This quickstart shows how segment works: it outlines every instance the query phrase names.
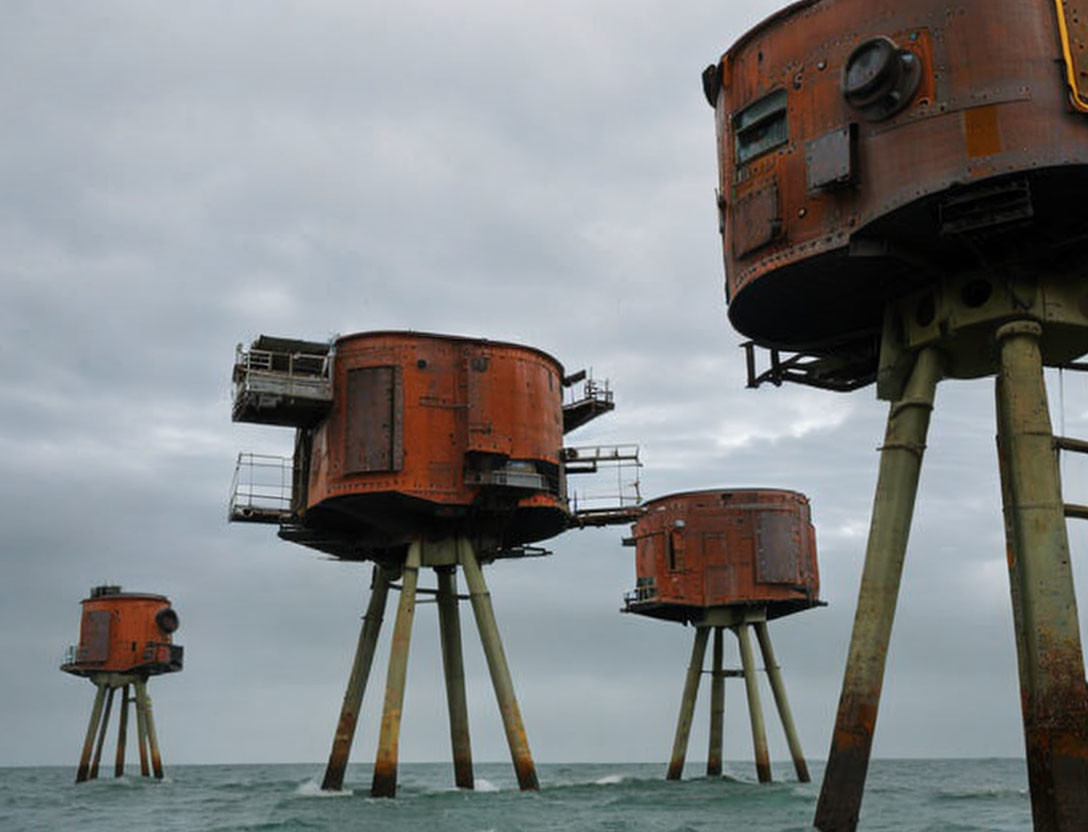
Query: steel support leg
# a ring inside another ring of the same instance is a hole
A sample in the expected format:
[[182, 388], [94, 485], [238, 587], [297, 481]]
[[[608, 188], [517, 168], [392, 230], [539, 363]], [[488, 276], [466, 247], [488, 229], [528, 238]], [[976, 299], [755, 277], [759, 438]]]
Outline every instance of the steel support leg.
[[765, 668], [785, 734], [799, 782], [810, 782], [810, 777], [799, 740], [783, 682], [770, 639], [766, 621], [761, 621], [754, 624], [764, 663]]
[[710, 627], [696, 627], [692, 652], [686, 677], [671, 757], [666, 776], [666, 780], [677, 780], [681, 779], [686, 756], [691, 727], [705, 656]]
[[138, 703], [142, 699], [147, 743], [151, 759], [152, 770], [156, 779], [163, 779], [163, 769], [153, 716], [151, 699], [147, 691], [146, 680], [140, 679], [135, 682], [135, 688]]
[[98, 776], [101, 758], [111, 713], [115, 689], [109, 686], [97, 740], [89, 774], [89, 779], [96, 779]]
[[119, 715], [119, 724], [114, 773], [116, 777], [122, 777], [124, 773], [129, 705], [129, 685], [125, 683], [123, 687]]
[[478, 629], [504, 725], [507, 740], [520, 789], [524, 791], [538, 789], [539, 785], [522, 718], [519, 709], [489, 594], [484, 577], [471, 543], [461, 539], [458, 543], [459, 559], [463, 569]]
[[387, 601], [390, 574], [380, 566], [374, 566], [371, 593], [367, 609], [361, 626], [352, 668], [321, 789], [337, 791], [342, 788], [347, 764], [361, 706], [371, 669]]
[[90, 769], [90, 763], [106, 694], [106, 685], [96, 685], [97, 689], [94, 703], [87, 730], [75, 781], [77, 783], [87, 781]]
[[1004, 325], [997, 333], [1000, 361], [996, 390], [999, 459], [1002, 484], [1009, 574], [1017, 643], [1021, 698], [1034, 829], [1038, 832], [1066, 832], [1088, 829], [1088, 695], [1056, 451], [1054, 447], [1039, 346], [1041, 326], [1028, 320]]
[[823, 832], [852, 832], [857, 826], [880, 697], [887, 654], [935, 390], [942, 373], [940, 353], [931, 347], [920, 350], [902, 398], [890, 407], [878, 478], [857, 609], [832, 742], [813, 825]]
[[141, 776], [146, 777], [150, 776], [150, 769], [147, 748], [147, 721], [144, 701], [140, 694], [139, 684], [134, 684], [135, 707], [137, 720], [137, 729]]
[[458, 788], [474, 789], [474, 781], [463, 661], [462, 640], [459, 616], [455, 565], [435, 568], [438, 586], [437, 601], [443, 664], [446, 686], [455, 782]]
[[709, 741], [707, 765], [707, 775], [713, 777], [721, 776], [722, 771], [722, 760], [724, 725], [724, 684], [723, 661], [723, 627], [714, 627], [712, 650], [712, 662]]
[[760, 783], [772, 782], [772, 778], [765, 727], [758, 686], [757, 670], [747, 624], [739, 624], [735, 629], [739, 644], [751, 725], [757, 776]]
[[416, 591], [421, 560], [421, 543], [413, 542], [409, 547], [403, 571], [401, 593], [392, 639], [388, 666], [385, 696], [377, 756], [374, 768], [371, 792], [372, 797], [395, 797], [397, 781], [398, 746], [408, 658], [414, 614]]

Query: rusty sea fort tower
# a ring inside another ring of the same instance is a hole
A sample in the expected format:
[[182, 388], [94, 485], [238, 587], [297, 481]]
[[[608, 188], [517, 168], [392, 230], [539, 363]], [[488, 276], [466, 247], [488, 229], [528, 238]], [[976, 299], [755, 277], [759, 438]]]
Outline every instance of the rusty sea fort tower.
[[[692, 626], [696, 630], [666, 779], [677, 780], [682, 776], [699, 685], [702, 677], [708, 639], [713, 632], [709, 738], [706, 775], [721, 776], [726, 677], [740, 677], [744, 680], [758, 781], [771, 782], [771, 769], [751, 636], [754, 630], [798, 779], [808, 783], [809, 776], [769, 633], [768, 621], [821, 605], [815, 539], [807, 497], [797, 492], [778, 489], [716, 489], [673, 494], [647, 501], [625, 544], [635, 547], [636, 587], [626, 594], [624, 611]], [[728, 629], [737, 637], [741, 669], [724, 668], [723, 632]]]
[[[1076, 360], [1088, 350], [1088, 214], [1082, 209], [1088, 171], [1088, 8], [1073, 0], [800, 0], [749, 31], [703, 74], [703, 89], [717, 116], [718, 196], [730, 321], [748, 339], [749, 384], [795, 382], [844, 392], [875, 383], [877, 396], [890, 404], [856, 614], [833, 738], [814, 823], [823, 832], [857, 827], [915, 495], [936, 386], [943, 379], [995, 376], [997, 443], [1029, 785], [1036, 830], [1088, 830], [1088, 694], [1064, 518], [1088, 516], [1088, 507], [1064, 502], [1057, 460], [1060, 451], [1085, 452], [1088, 443], [1053, 435], [1042, 367], [1086, 368]], [[758, 370], [761, 349], [769, 352], [769, 369]]]
[[183, 661], [183, 648], [173, 643], [172, 634], [178, 629], [179, 619], [166, 596], [156, 594], [124, 592], [116, 585], [95, 586], [82, 602], [79, 643], [69, 648], [60, 670], [89, 680], [96, 686], [96, 694], [76, 776], [76, 783], [97, 778], [115, 693], [119, 688], [122, 692], [113, 775], [120, 778], [124, 772], [130, 702], [135, 705], [139, 759], [142, 776], [163, 779], [163, 769], [147, 686], [149, 677], [181, 671]]
[[[273, 523], [281, 537], [343, 560], [374, 562], [370, 596], [322, 787], [340, 790], [390, 590], [399, 591], [371, 793], [378, 798], [396, 794], [399, 732], [413, 619], [418, 594], [432, 595], [437, 604], [455, 781], [459, 788], [474, 786], [458, 601], [471, 603], [520, 789], [537, 789], [537, 776], [482, 567], [496, 559], [548, 554], [535, 545], [573, 527], [629, 522], [638, 512], [637, 478], [602, 503], [576, 505], [568, 493], [568, 476], [593, 474], [603, 467], [638, 473], [637, 446], [564, 447], [564, 436], [615, 407], [611, 391], [580, 372], [567, 375], [557, 359], [535, 348], [479, 339], [399, 331], [357, 333], [325, 343], [261, 336], [247, 348], [238, 347], [234, 369], [234, 420], [294, 428], [294, 455], [285, 459], [240, 454], [230, 514], [232, 521]], [[422, 568], [433, 568], [437, 585], [433, 590], [417, 587]], [[467, 596], [457, 592], [458, 566], [468, 588]]]

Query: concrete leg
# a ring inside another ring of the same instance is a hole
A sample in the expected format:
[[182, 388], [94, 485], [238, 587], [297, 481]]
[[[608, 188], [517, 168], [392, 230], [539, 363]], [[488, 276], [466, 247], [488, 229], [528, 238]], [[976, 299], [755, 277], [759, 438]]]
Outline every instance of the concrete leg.
[[1039, 346], [1040, 325], [1029, 320], [1004, 325], [997, 333], [1000, 361], [996, 389], [998, 448], [1003, 494], [1008, 564], [1017, 643], [1021, 699], [1034, 830], [1045, 832], [1065, 832], [1088, 829], [1088, 694], [1056, 452], [1054, 448]]
[[89, 773], [91, 757], [93, 752], [95, 739], [97, 734], [106, 693], [106, 685], [97, 685], [96, 695], [84, 742], [75, 782], [77, 783], [87, 781]]
[[768, 747], [758, 685], [757, 670], [747, 624], [741, 624], [734, 628], [738, 639], [750, 718], [757, 776], [760, 783], [772, 782]]
[[127, 729], [129, 706], [129, 684], [124, 684], [122, 691], [122, 696], [119, 714], [119, 726], [114, 771], [115, 777], [122, 777], [124, 773], [127, 736]]
[[890, 407], [880, 466], [857, 608], [834, 732], [814, 822], [820, 832], [852, 832], [857, 826], [874, 731], [888, 649], [924, 449], [936, 387], [942, 373], [940, 353], [931, 347], [920, 350], [902, 398]]
[[714, 627], [712, 651], [712, 665], [709, 743], [707, 765], [707, 775], [713, 777], [721, 776], [722, 771], [722, 761], [724, 722], [724, 684], [723, 661], [723, 627]]
[[115, 690], [113, 687], [109, 687], [103, 713], [100, 727], [89, 774], [89, 779], [96, 779], [98, 776], [101, 758], [111, 713]]
[[446, 686], [455, 781], [458, 788], [474, 789], [474, 780], [464, 673], [461, 631], [459, 617], [455, 566], [436, 568], [438, 588], [437, 600], [443, 664]]
[[522, 790], [537, 790], [539, 786], [523, 723], [485, 580], [471, 543], [461, 539], [458, 543], [459, 556], [469, 593], [478, 630], [490, 673], [494, 690], [502, 716], [507, 740], [519, 785]]
[[361, 626], [352, 668], [321, 789], [337, 791], [342, 788], [347, 764], [361, 706], [371, 669], [387, 601], [390, 574], [380, 566], [374, 566], [371, 593], [367, 609]]
[[148, 748], [150, 753], [152, 769], [156, 779], [163, 779], [163, 768], [154, 723], [151, 700], [146, 687], [146, 680], [135, 681], [135, 688], [138, 701], [142, 700], [144, 704], [144, 717]]
[[772, 647], [766, 622], [761, 621], [754, 624], [765, 667], [785, 734], [799, 782], [810, 782], [810, 777], [801, 747], [779, 667]]
[[710, 627], [697, 627], [695, 633], [693, 647], [685, 682], [671, 757], [666, 776], [666, 780], [677, 780], [681, 779], [702, 671]]
[[401, 594], [392, 638], [387, 675], [386, 689], [377, 755], [374, 768], [371, 792], [372, 797], [395, 797], [396, 792], [399, 736], [409, 651], [422, 546], [419, 542], [413, 542], [409, 547], [402, 577]]
[[139, 686], [134, 684], [135, 707], [137, 720], [137, 729], [141, 776], [146, 777], [150, 776], [150, 770], [147, 747], [147, 724], [145, 703], [140, 694]]

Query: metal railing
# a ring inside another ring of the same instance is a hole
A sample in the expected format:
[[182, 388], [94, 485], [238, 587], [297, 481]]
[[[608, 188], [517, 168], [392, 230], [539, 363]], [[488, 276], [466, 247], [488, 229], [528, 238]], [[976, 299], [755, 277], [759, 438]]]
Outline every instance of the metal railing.
[[619, 509], [640, 505], [641, 500], [639, 472], [641, 465], [639, 458], [639, 446], [634, 444], [568, 447], [563, 449], [563, 462], [567, 475], [598, 473], [602, 467], [615, 469], [614, 488], [577, 490], [570, 490], [572, 511], [600, 510], [605, 507]]
[[633, 604], [653, 600], [657, 598], [658, 592], [655, 579], [651, 576], [637, 579], [635, 588], [624, 593], [623, 599], [626, 607]]
[[268, 393], [324, 400], [332, 400], [331, 370], [332, 355], [326, 354], [292, 353], [246, 348], [241, 344], [237, 344], [233, 376], [236, 400], [240, 392]]
[[277, 522], [291, 517], [295, 469], [292, 457], [247, 453], [238, 454], [231, 492], [228, 514], [229, 521], [246, 522]]

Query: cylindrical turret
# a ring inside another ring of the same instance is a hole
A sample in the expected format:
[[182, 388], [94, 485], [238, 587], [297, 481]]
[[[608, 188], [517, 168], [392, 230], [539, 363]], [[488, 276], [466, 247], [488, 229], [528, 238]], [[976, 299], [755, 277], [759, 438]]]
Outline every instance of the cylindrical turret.
[[306, 492], [298, 495], [307, 529], [350, 532], [359, 544], [382, 548], [405, 545], [410, 537], [482, 536], [508, 546], [548, 538], [567, 528], [569, 520], [560, 455], [564, 431], [562, 401], [563, 369], [557, 360], [537, 349], [492, 341], [406, 332], [371, 332], [342, 337], [335, 343], [331, 407], [326, 418], [313, 428], [305, 455], [308, 472]]
[[647, 502], [628, 542], [636, 547], [637, 588], [627, 596], [626, 611], [675, 620], [697, 620], [709, 609], [719, 607], [765, 607], [770, 619], [818, 605], [819, 583], [815, 538], [807, 497], [795, 491], [764, 489], [732, 489], [688, 492], [666, 496]]
[[84, 677], [106, 673], [154, 675], [182, 670], [183, 648], [172, 643], [172, 636], [179, 624], [178, 616], [164, 595], [122, 592], [120, 586], [104, 585], [92, 588], [89, 597], [83, 600], [79, 644], [69, 649], [69, 653], [61, 667], [65, 672]]
[[[721, 219], [730, 320], [739, 331], [764, 346], [841, 357], [855, 363], [854, 377], [871, 377], [876, 367], [880, 330], [887, 302], [952, 275], [965, 275], [957, 289], [962, 317], [974, 314], [1004, 291], [991, 269], [1002, 263], [1006, 281], [1025, 275], [1084, 278], [1088, 236], [1080, 200], [1088, 181], [1088, 69], [1082, 56], [1086, 30], [1071, 4], [1017, 0], [913, 0], [803, 0], [790, 5], [744, 35], [704, 75], [704, 88], [717, 113]], [[1047, 360], [1070, 360], [1084, 345], [1055, 345]], [[1025, 308], [1036, 300], [1017, 287], [1010, 308]], [[1088, 291], [1080, 292], [1080, 316], [1088, 310]]]

